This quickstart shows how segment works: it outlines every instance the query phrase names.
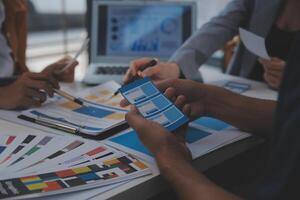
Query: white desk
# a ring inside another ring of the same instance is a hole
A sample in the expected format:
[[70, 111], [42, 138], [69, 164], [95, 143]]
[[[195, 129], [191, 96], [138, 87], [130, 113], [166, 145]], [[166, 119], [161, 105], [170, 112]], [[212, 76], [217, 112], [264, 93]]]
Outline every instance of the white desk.
[[[160, 177], [157, 171], [153, 175], [140, 178], [131, 181], [116, 188], [110, 190], [101, 194], [97, 194], [96, 190], [94, 188], [93, 192], [95, 196], [88, 199], [109, 199], [113, 200], [122, 199], [147, 199], [156, 195], [168, 188], [168, 186], [161, 176]], [[252, 148], [262, 141], [258, 139], [253, 138], [250, 138], [237, 142], [215, 151], [204, 156], [194, 160], [194, 164], [197, 169], [201, 171], [204, 171], [224, 161], [244, 152], [249, 149]], [[252, 90], [245, 93], [245, 95], [254, 97], [270, 99], [276, 99], [277, 93], [271, 90], [264, 84], [235, 77], [215, 73], [204, 74], [207, 72], [203, 71], [205, 82], [224, 80], [230, 80], [246, 82], [250, 84]], [[25, 129], [34, 133], [40, 132], [33, 129], [27, 128], [17, 125], [13, 125], [10, 123], [0, 120], [1, 127], [6, 126], [14, 126], [15, 130], [21, 130]], [[71, 92], [75, 92], [85, 87], [80, 84], [76, 83], [77, 84], [68, 84], [63, 86], [65, 90]], [[53, 197], [48, 199], [57, 199], [72, 198], [72, 200], [77, 199], [83, 199], [81, 197], [71, 194], [71, 196], [66, 195]]]

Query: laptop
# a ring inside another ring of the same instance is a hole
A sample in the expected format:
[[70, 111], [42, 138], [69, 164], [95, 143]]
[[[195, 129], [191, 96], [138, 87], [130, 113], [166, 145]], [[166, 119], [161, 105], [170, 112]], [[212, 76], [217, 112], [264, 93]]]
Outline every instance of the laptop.
[[130, 61], [143, 57], [155, 57], [162, 61], [167, 61], [174, 52], [189, 38], [196, 28], [196, 2], [185, 2], [145, 1], [92, 0], [90, 3], [90, 24], [88, 32], [91, 40], [89, 52], [90, 58], [90, 63], [84, 78], [83, 82], [87, 84], [97, 84], [112, 80], [121, 83], [124, 75], [128, 69]]

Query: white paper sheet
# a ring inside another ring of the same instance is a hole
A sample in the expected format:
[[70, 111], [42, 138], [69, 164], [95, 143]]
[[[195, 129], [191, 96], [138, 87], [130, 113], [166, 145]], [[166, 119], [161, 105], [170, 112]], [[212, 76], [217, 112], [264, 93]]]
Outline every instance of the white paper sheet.
[[[52, 154], [58, 150], [61, 149], [68, 144], [73, 141], [74, 141], [74, 138], [69, 137], [65, 137], [55, 136], [57, 137], [52, 137], [52, 139], [47, 145], [43, 146], [37, 151], [28, 156], [23, 156], [25, 155], [23, 154], [18, 157], [22, 157], [21, 156], [25, 157], [23, 160], [16, 163], [10, 166], [8, 167], [10, 168], [5, 169], [6, 175], [9, 171], [10, 172], [14, 174], [13, 172], [17, 172], [21, 169], [25, 168], [33, 163], [35, 163]], [[33, 145], [32, 147], [34, 148], [35, 146]]]
[[[12, 173], [8, 173], [2, 174], [0, 179], [6, 179], [16, 177], [18, 177], [30, 174], [34, 174], [39, 173], [39, 170], [48, 168], [48, 166], [51, 166], [51, 163], [55, 163], [60, 160], [63, 156], [73, 151], [80, 148], [80, 146], [76, 146], [72, 145], [78, 142], [79, 141], [81, 141], [71, 137], [67, 137], [63, 139], [67, 142], [64, 142], [59, 145], [58, 144], [51, 147], [53, 148], [48, 151], [49, 152], [45, 151], [41, 152], [41, 153], [42, 154], [35, 156], [31, 163], [31, 159], [27, 160], [27, 162], [20, 168]], [[63, 154], [57, 156], [53, 156], [59, 152], [63, 152]], [[68, 149], [66, 147], [70, 145], [73, 146]], [[85, 143], [81, 144], [84, 145]]]
[[[188, 146], [192, 154], [193, 160], [217, 149], [232, 143], [245, 138], [250, 137], [250, 134], [243, 132], [231, 127], [229, 127], [219, 131], [213, 130], [190, 122], [190, 127], [192, 127], [199, 130], [199, 135], [203, 131], [210, 134], [206, 136], [191, 143], [187, 143], [187, 147]], [[145, 153], [144, 150], [145, 147], [142, 147], [140, 142], [136, 144], [134, 148], [131, 148], [132, 145], [128, 145], [128, 142], [120, 140], [117, 142], [111, 139], [125, 135], [131, 132], [130, 129], [121, 133], [106, 140], [105, 141], [106, 144], [112, 146], [112, 147], [128, 153], [134, 155], [140, 159], [152, 164], [156, 162], [153, 157]]]
[[[8, 146], [7, 147], [3, 153], [1, 153], [0, 158], [0, 162], [13, 152], [20, 143], [25, 139], [26, 135], [25, 134], [23, 135], [18, 135], [10, 145]], [[0, 165], [1, 167], [1, 163]]]
[[264, 38], [257, 35], [246, 30], [242, 28], [239, 29], [241, 39], [243, 43], [250, 52], [256, 55], [261, 58], [268, 60], [270, 60], [271, 59], [267, 51]]
[[[57, 171], [50, 167], [48, 174], [42, 173], [29, 174], [19, 173], [14, 173], [12, 177], [0, 175], [0, 196], [2, 197], [12, 195], [29, 195], [27, 196], [20, 196], [20, 198], [40, 197], [49, 195], [62, 194], [69, 192], [76, 192], [87, 189], [98, 188], [89, 192], [84, 192], [79, 194], [83, 197], [92, 197], [102, 192], [104, 192], [127, 182], [132, 179], [150, 174], [151, 174], [151, 169], [133, 157], [127, 154], [111, 148], [102, 143], [83, 139], [81, 142], [87, 145], [85, 148], [86, 150], [88, 145], [94, 148], [97, 144], [101, 149], [93, 153], [89, 152], [89, 158], [82, 159], [85, 161], [88, 160], [88, 163], [82, 163], [76, 166], [68, 167], [69, 171], [63, 170], [59, 170]], [[56, 186], [60, 182], [64, 183], [63, 185], [59, 185], [64, 189], [50, 189], [51, 186], [47, 184], [50, 182], [56, 182]], [[71, 151], [70, 149], [75, 146], [72, 141], [72, 145], [67, 148], [57, 148], [56, 150], [63, 152]], [[43, 187], [46, 191], [40, 192], [35, 191], [34, 187]], [[14, 188], [13, 193], [6, 189], [9, 185], [13, 185]], [[70, 139], [59, 136], [55, 136], [63, 141]], [[30, 192], [30, 195], [26, 189], [26, 191], [23, 190], [25, 185]], [[101, 154], [101, 152], [109, 152], [113, 154]], [[33, 182], [33, 180], [38, 180], [39, 185]], [[88, 152], [76, 152], [80, 155]], [[97, 159], [93, 159], [96, 154], [98, 155]], [[24, 186], [17, 186], [20, 182]], [[45, 144], [44, 148], [50, 150]], [[68, 183], [68, 181], [77, 181], [73, 182]], [[32, 154], [33, 160], [34, 164], [34, 157]], [[68, 158], [66, 154], [64, 158]], [[48, 179], [51, 175], [52, 178]], [[123, 167], [127, 165], [129, 167]]]
[[[31, 136], [34, 136], [34, 139], [28, 143], [23, 143], [19, 144], [15, 150], [9, 155], [5, 158], [4, 159], [8, 158], [9, 156], [9, 159], [7, 160], [1, 165], [0, 170], [0, 174], [4, 172], [1, 171], [6, 168], [14, 161], [20, 157], [26, 152], [38, 143], [43, 137], [44, 136], [40, 136], [32, 135]], [[30, 135], [26, 135], [29, 136], [30, 136]]]
[[[120, 95], [114, 96], [111, 95], [121, 86], [115, 82], [111, 81], [98, 86], [89, 88], [72, 95], [79, 97], [84, 102], [86, 106], [82, 107], [63, 98], [58, 98], [50, 99], [39, 108], [33, 109], [29, 109], [23, 112], [19, 112], [0, 110], [0, 118], [27, 126], [36, 128], [56, 133], [63, 133], [60, 131], [56, 131], [56, 130], [17, 118], [21, 114], [35, 119], [39, 119], [54, 124], [63, 124], [70, 127], [75, 128], [79, 131], [91, 135], [96, 135], [111, 128], [119, 125], [125, 122], [125, 114], [127, 110], [119, 106], [119, 101], [124, 98]], [[40, 127], [46, 127], [43, 129]]]
[[91, 189], [83, 191], [75, 192], [64, 194], [49, 196], [43, 197], [43, 200], [55, 200], [59, 199], [68, 200], [86, 200], [94, 197], [110, 190], [125, 184], [129, 182], [128, 181], [124, 181], [124, 182], [114, 184], [98, 188], [94, 189]]

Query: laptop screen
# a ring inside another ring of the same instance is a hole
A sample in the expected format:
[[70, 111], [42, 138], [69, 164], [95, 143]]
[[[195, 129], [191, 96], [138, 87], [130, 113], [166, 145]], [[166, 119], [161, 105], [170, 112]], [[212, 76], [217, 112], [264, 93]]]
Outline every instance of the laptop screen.
[[160, 58], [169, 58], [183, 43], [191, 34], [193, 30], [192, 17], [192, 6], [177, 4], [161, 4], [157, 5], [151, 4], [123, 5], [113, 4], [114, 5], [99, 4], [97, 8], [98, 20], [97, 49], [96, 47], [97, 56], [122, 57], [135, 57], [152, 56]]

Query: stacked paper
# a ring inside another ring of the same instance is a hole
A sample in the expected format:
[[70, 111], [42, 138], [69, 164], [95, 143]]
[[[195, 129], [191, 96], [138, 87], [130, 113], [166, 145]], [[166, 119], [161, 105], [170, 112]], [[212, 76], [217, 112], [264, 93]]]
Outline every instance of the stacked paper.
[[102, 143], [72, 137], [48, 135], [31, 135], [24, 134], [22, 135], [0, 135], [0, 199], [9, 198], [14, 199], [44, 196], [82, 190], [97, 187], [120, 183], [134, 178], [150, 174], [151, 172], [147, 165], [139, 160], [129, 155], [114, 149]]
[[[189, 124], [186, 137], [186, 143], [190, 150], [194, 159], [204, 155], [215, 150], [240, 140], [250, 137], [251, 135], [247, 133], [243, 132], [229, 125], [222, 121], [215, 119], [207, 117], [202, 117]], [[140, 158], [149, 162], [154, 163], [155, 161], [153, 156], [146, 147], [142, 144], [134, 130], [130, 129], [110, 138], [105, 143], [112, 146], [135, 155]]]

